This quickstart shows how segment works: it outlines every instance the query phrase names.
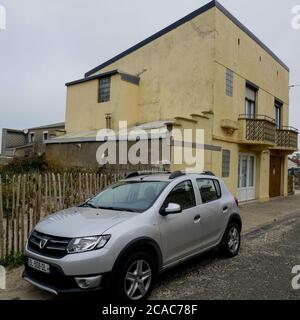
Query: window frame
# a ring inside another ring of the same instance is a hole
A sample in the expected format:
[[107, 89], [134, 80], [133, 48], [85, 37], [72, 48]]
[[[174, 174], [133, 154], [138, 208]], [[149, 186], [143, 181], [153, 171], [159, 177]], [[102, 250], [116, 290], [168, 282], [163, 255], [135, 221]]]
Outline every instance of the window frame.
[[[49, 140], [49, 131], [43, 131], [43, 142], [47, 140]], [[45, 139], [45, 135], [47, 135], [47, 139]]]
[[[283, 103], [279, 102], [281, 101], [275, 100], [274, 106], [275, 112], [275, 119], [276, 129], [279, 130], [282, 128], [283, 120]], [[278, 113], [277, 113], [279, 110], [279, 123], [277, 122], [278, 118], [277, 117]]]
[[[245, 92], [245, 114], [248, 119], [255, 119], [257, 112], [257, 99], [258, 89], [254, 87], [248, 83], [246, 83]], [[254, 100], [247, 97], [247, 88], [255, 93]], [[253, 108], [250, 115], [247, 111], [248, 104], [252, 105], [251, 106], [251, 110]]]
[[166, 209], [166, 201], [170, 195], [174, 190], [177, 187], [182, 184], [186, 182], [189, 182], [191, 185], [193, 193], [194, 203], [191, 207], [185, 208], [181, 208], [183, 213], [186, 209], [187, 210], [197, 207], [197, 201], [194, 186], [193, 181], [191, 179], [187, 179], [187, 180], [182, 181], [175, 185], [165, 198], [162, 205], [160, 209], [160, 211]]
[[[104, 77], [99, 79], [98, 84], [98, 103], [102, 103], [109, 102], [111, 98], [111, 76], [107, 76], [109, 77]], [[104, 81], [108, 81], [107, 83], [103, 83]], [[109, 92], [107, 94], [106, 90], [107, 91]], [[104, 85], [104, 87], [101, 86]], [[107, 84], [108, 82], [108, 86]], [[104, 90], [105, 92], [103, 92]]]
[[[222, 178], [228, 178], [230, 177], [231, 167], [231, 150], [227, 149], [223, 149], [222, 152]], [[227, 152], [229, 154], [228, 169], [228, 175], [224, 175], [224, 153]]]
[[[196, 178], [197, 189], [199, 190], [200, 198], [202, 202], [202, 204], [205, 204], [212, 203], [221, 199], [222, 197], [222, 190], [220, 182], [216, 179], [208, 178]], [[198, 181], [201, 180], [207, 180], [212, 181], [216, 191], [217, 193], [219, 188], [220, 194], [219, 193], [218, 198], [210, 201], [204, 202], [203, 199], [201, 192], [201, 190], [198, 186]]]
[[233, 97], [234, 89], [234, 73], [231, 69], [227, 68], [226, 67], [225, 76], [225, 92], [226, 96], [231, 97]]
[[28, 137], [28, 139], [29, 143], [35, 143], [35, 132], [29, 132]]

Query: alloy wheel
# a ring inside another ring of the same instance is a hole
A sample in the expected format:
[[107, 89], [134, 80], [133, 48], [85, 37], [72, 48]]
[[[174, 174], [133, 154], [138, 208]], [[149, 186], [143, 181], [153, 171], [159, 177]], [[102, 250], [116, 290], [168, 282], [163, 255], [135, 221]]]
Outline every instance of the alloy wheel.
[[138, 300], [143, 298], [147, 293], [150, 287], [152, 278], [152, 271], [150, 266], [148, 262], [144, 260], [137, 260], [131, 264], [127, 271], [125, 278], [124, 285], [126, 294], [129, 299], [134, 300]]

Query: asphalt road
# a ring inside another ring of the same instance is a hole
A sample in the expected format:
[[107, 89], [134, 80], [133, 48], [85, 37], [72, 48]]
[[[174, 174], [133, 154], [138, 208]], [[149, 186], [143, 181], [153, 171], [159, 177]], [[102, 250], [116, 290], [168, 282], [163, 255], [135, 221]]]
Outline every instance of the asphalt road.
[[293, 278], [292, 269], [295, 265], [300, 265], [300, 214], [281, 222], [273, 224], [255, 231], [244, 236], [241, 251], [239, 256], [230, 260], [221, 259], [216, 252], [209, 253], [185, 264], [169, 272], [162, 276], [160, 282], [152, 295], [152, 299], [198, 299], [202, 300], [221, 299], [232, 300], [248, 299], [252, 300], [287, 299], [300, 300], [300, 290], [293, 290], [291, 283]]
[[[291, 283], [293, 277], [292, 268], [296, 265], [300, 265], [300, 213], [281, 221], [262, 228], [243, 236], [243, 241], [240, 255], [233, 259], [222, 259], [216, 251], [205, 254], [163, 274], [160, 278], [150, 299], [192, 299], [197, 300], [226, 299], [289, 299], [300, 300], [300, 290], [293, 290]], [[55, 299], [56, 297], [45, 292], [39, 290], [23, 281], [20, 276], [23, 268], [19, 268], [10, 272], [8, 276], [8, 291], [0, 291], [0, 299], [29, 299], [33, 300], [48, 299]]]

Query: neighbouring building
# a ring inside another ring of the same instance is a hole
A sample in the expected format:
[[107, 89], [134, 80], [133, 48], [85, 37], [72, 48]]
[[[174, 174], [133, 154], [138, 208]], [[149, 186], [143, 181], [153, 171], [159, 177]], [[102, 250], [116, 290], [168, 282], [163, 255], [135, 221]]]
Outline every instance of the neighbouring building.
[[[212, 171], [218, 176], [222, 177], [232, 192], [242, 201], [257, 199], [265, 202], [271, 197], [288, 195], [288, 155], [296, 151], [298, 147], [298, 130], [289, 126], [289, 68], [263, 43], [217, 1], [213, 1], [113, 58], [86, 73], [83, 79], [67, 83], [66, 135], [49, 141], [46, 154], [49, 159], [72, 165], [97, 166], [95, 154], [99, 144], [96, 140], [97, 130], [105, 128], [117, 129], [120, 120], [127, 120], [129, 127], [155, 128], [162, 131], [167, 131], [173, 127], [184, 129], [205, 129], [205, 169]], [[184, 169], [183, 165], [174, 165], [171, 160], [170, 170]]]
[[46, 146], [45, 141], [51, 139], [60, 135], [65, 134], [65, 123], [57, 123], [55, 124], [47, 125], [38, 127], [21, 130], [11, 129], [2, 128], [2, 148], [1, 155], [4, 157], [27, 157], [35, 155], [42, 155], [45, 151]]

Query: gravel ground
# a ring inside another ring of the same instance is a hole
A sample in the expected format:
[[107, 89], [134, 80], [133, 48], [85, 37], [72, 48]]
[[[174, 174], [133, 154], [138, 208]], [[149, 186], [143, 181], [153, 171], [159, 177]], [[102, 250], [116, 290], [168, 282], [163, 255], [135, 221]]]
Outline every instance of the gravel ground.
[[293, 276], [291, 272], [293, 267], [300, 264], [300, 214], [299, 216], [269, 226], [250, 233], [244, 237], [241, 251], [239, 256], [230, 260], [225, 260], [221, 259], [216, 252], [209, 253], [177, 268], [170, 271], [161, 277], [161, 281], [153, 293], [152, 299], [198, 299], [202, 300], [219, 299], [249, 299], [253, 300], [260, 299], [287, 299], [300, 300], [300, 290], [293, 290], [291, 284]]
[[[293, 266], [300, 265], [300, 214], [274, 223], [247, 234], [243, 238], [242, 248], [239, 256], [233, 259], [226, 260], [219, 257], [218, 253], [214, 251], [192, 260], [178, 267], [167, 272], [161, 276], [151, 298], [155, 300], [162, 299], [193, 299], [197, 300], [224, 299], [300, 299], [300, 291], [293, 290], [291, 284], [293, 276], [291, 272]], [[32, 300], [55, 299], [56, 297], [45, 292], [39, 290], [28, 284], [21, 279], [22, 267], [8, 272], [8, 290], [0, 291], [0, 299], [26, 299]]]

